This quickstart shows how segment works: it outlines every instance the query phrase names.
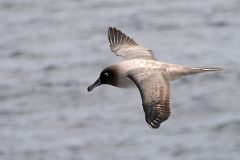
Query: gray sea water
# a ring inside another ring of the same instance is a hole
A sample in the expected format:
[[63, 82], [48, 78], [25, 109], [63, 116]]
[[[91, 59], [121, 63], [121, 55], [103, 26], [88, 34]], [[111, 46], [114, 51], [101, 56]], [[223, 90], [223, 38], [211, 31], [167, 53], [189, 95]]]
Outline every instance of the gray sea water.
[[[206, 1], [192, 0], [135, 0], [42, 0], [0, 0], [0, 151], [0, 160], [121, 160], [125, 159], [136, 160], [171, 160], [175, 159], [194, 160], [238, 160], [240, 155], [240, 68], [240, 0], [210, 0]], [[139, 93], [136, 88], [124, 90], [109, 86], [99, 87], [89, 94], [86, 87], [96, 80], [100, 71], [109, 64], [120, 61], [121, 57], [116, 57], [109, 49], [107, 41], [107, 30], [108, 26], [115, 26], [130, 36], [143, 46], [153, 50], [157, 58], [162, 61], [193, 66], [213, 66], [225, 68], [224, 72], [202, 74], [186, 77], [171, 84], [172, 93], [171, 98], [172, 113], [170, 118], [157, 130], [150, 129], [145, 122]]]

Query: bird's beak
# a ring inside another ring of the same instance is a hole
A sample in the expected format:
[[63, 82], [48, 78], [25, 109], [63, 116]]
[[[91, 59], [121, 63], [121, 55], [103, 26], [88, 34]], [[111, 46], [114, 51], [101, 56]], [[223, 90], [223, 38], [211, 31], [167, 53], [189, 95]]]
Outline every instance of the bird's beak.
[[87, 88], [88, 92], [92, 91], [92, 90], [101, 84], [101, 81], [99, 77], [94, 83]]

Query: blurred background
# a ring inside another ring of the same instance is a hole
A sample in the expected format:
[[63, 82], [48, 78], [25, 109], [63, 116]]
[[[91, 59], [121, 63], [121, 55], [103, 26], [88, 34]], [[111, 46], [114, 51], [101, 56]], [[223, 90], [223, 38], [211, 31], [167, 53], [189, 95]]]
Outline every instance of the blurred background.
[[[113, 160], [121, 160], [125, 159], [138, 160], [171, 160], [175, 159], [196, 160], [208, 159], [213, 160], [238, 160], [240, 155], [240, 94], [239, 90], [240, 72], [240, 0], [211, 0], [207, 1], [187, 0], [152, 0], [148, 1], [142, 0], [67, 0], [0, 0], [0, 151], [0, 160]], [[121, 57], [117, 57], [110, 51], [107, 40], [107, 30], [109, 26], [114, 26], [133, 38], [140, 44], [154, 51], [156, 57], [162, 61], [193, 66], [213, 66], [225, 68], [224, 72], [202, 74], [186, 77], [171, 84], [172, 93], [171, 98], [172, 113], [170, 118], [157, 130], [150, 129], [145, 122], [140, 95], [136, 88], [125, 90], [109, 86], [99, 87], [89, 94], [86, 88], [96, 80], [101, 70], [109, 64], [121, 61]]]

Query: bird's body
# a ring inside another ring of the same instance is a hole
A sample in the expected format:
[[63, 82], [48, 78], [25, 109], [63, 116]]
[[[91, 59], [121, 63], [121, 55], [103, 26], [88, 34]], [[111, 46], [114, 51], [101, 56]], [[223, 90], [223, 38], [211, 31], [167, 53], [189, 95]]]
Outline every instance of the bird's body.
[[200, 67], [195, 68], [186, 66], [180, 65], [157, 61], [152, 52], [152, 51], [142, 47], [129, 37], [127, 36], [119, 30], [110, 27], [108, 31], [108, 35], [109, 43], [111, 50], [116, 53], [116, 55], [123, 57], [124, 61], [116, 64], [111, 65], [102, 71], [99, 78], [95, 83], [88, 87], [88, 91], [90, 91], [97, 86], [103, 84], [108, 84], [116, 87], [123, 88], [127, 88], [133, 86], [137, 86], [140, 92], [143, 104], [143, 110], [144, 108], [146, 122], [148, 123], [151, 128], [158, 128], [163, 121], [167, 120], [170, 115], [170, 81], [175, 80], [183, 76], [205, 72], [214, 71], [218, 71], [222, 70], [221, 68], [211, 67], [204, 68]]
[[215, 71], [220, 69], [218, 68], [194, 68], [181, 65], [174, 64], [170, 63], [162, 62], [154, 60], [144, 59], [139, 58], [137, 59], [128, 60], [109, 66], [112, 67], [117, 68], [119, 77], [118, 78], [118, 84], [114, 87], [124, 88], [128, 88], [136, 85], [130, 79], [127, 75], [128, 71], [136, 69], [141, 69], [156, 71], [156, 70], [160, 71], [165, 74], [168, 80], [171, 81], [176, 80], [183, 76], [193, 74], [195, 74], [207, 71]]

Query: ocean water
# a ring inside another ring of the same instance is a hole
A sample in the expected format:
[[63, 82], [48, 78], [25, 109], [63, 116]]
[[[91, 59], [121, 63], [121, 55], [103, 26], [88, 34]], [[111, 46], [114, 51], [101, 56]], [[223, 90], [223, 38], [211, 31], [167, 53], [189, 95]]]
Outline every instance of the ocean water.
[[[196, 160], [208, 159], [213, 160], [238, 160], [240, 155], [240, 91], [240, 28], [240, 0], [211, 0], [207, 1], [187, 0], [152, 0], [148, 1], [140, 0], [135, 1], [125, 0], [43, 0], [39, 1], [25, 0], [0, 0], [0, 151], [0, 160], [7, 160], [113, 160], [129, 159], [134, 160], [156, 160], [160, 159], [171, 160], [175, 159]], [[87, 87], [96, 80], [101, 70], [112, 63], [121, 61], [121, 57], [116, 57], [109, 49], [107, 39], [107, 30], [110, 25], [116, 27], [134, 39], [143, 46], [152, 50], [157, 58], [162, 61], [193, 66], [210, 66], [223, 67], [224, 71], [216, 73], [208, 73], [185, 77], [171, 83], [171, 117], [157, 130], [150, 129], [145, 122], [141, 99], [138, 90], [134, 88], [125, 90], [107, 86], [98, 87], [91, 93], [87, 93]]]

